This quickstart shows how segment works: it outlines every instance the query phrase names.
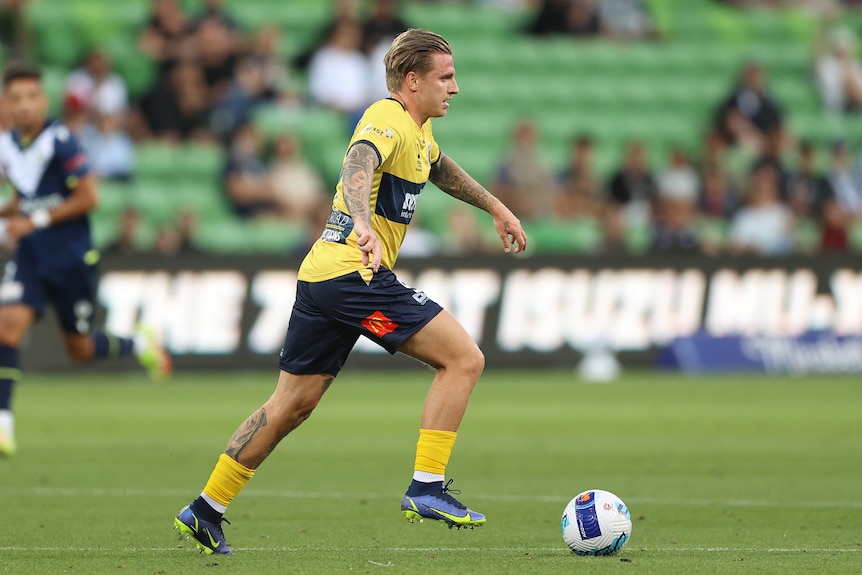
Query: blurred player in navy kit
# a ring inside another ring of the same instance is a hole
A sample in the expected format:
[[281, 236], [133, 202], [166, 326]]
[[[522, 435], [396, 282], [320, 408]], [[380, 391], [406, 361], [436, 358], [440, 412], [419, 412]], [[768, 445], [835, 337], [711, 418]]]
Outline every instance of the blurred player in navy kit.
[[96, 180], [76, 139], [62, 122], [46, 118], [48, 102], [42, 87], [40, 70], [25, 64], [13, 62], [3, 73], [3, 97], [14, 127], [0, 136], [0, 169], [15, 191], [14, 197], [0, 209], [0, 243], [14, 247], [14, 256], [7, 262], [0, 289], [0, 455], [12, 455], [16, 450], [11, 402], [13, 384], [21, 377], [18, 348], [34, 320], [41, 316], [46, 304], [52, 304], [57, 312], [69, 357], [75, 362], [86, 362], [97, 359], [135, 355], [154, 377], [162, 377], [170, 373], [170, 360], [152, 333], [141, 333], [132, 338], [119, 338], [100, 332], [91, 332], [91, 321], [94, 309], [99, 254], [92, 246], [88, 213], [97, 206]]

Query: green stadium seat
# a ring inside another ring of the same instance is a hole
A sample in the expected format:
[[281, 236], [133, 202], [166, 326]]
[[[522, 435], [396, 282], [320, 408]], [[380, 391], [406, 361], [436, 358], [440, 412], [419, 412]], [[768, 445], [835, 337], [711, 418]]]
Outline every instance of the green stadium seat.
[[304, 226], [294, 225], [277, 221], [244, 221], [232, 219], [228, 220], [213, 222], [199, 228], [196, 237], [197, 242], [203, 249], [217, 253], [229, 254], [234, 253], [259, 253], [286, 254], [295, 250], [305, 239], [307, 232]]
[[651, 248], [653, 237], [653, 231], [649, 224], [628, 227], [624, 232], [624, 243], [628, 251], [635, 254], [641, 254], [646, 252]]
[[100, 44], [111, 59], [115, 70], [125, 80], [129, 93], [133, 98], [142, 96], [147, 90], [151, 88], [156, 78], [156, 63], [138, 50], [136, 43], [130, 42], [129, 36], [113, 35]]
[[809, 254], [815, 252], [819, 249], [821, 242], [821, 227], [816, 221], [806, 218], [795, 221], [792, 233], [793, 242], [796, 250]]
[[601, 225], [597, 220], [590, 218], [578, 218], [572, 220], [562, 221], [552, 220], [527, 222], [525, 226], [530, 236], [531, 248], [538, 254], [574, 253], [594, 253], [601, 245], [603, 233]]
[[855, 253], [862, 253], [862, 222], [857, 222], [851, 226], [848, 235], [849, 248]]
[[49, 101], [49, 110], [52, 115], [59, 116], [62, 110], [64, 92], [67, 73], [64, 69], [52, 66], [44, 66], [42, 69], [42, 84]]

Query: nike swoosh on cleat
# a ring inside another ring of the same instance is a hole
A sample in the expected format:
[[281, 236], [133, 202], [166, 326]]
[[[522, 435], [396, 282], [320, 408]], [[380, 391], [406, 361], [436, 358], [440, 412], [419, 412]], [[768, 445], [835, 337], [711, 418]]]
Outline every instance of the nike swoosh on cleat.
[[448, 513], [435, 509], [431, 507], [427, 507], [432, 511], [456, 523], [463, 523], [472, 521], [471, 515], [468, 513], [463, 517], [458, 517]]
[[218, 548], [219, 544], [219, 542], [215, 540], [212, 536], [210, 532], [207, 528], [203, 528], [205, 529], [203, 530], [207, 535], [211, 544], [212, 544], [213, 548]]

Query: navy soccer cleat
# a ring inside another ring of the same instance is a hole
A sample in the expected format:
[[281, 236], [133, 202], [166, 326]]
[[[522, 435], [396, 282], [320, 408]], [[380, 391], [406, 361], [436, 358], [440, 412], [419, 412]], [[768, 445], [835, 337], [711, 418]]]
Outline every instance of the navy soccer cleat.
[[231, 523], [223, 518], [217, 522], [211, 522], [198, 518], [190, 508], [186, 505], [175, 518], [174, 528], [179, 529], [181, 533], [194, 540], [201, 552], [208, 554], [217, 554], [232, 555], [232, 552], [228, 546], [221, 526], [221, 522]]
[[449, 528], [456, 527], [456, 528], [481, 526], [485, 524], [486, 518], [483, 514], [473, 511], [468, 508], [452, 496], [451, 493], [460, 494], [458, 490], [450, 490], [449, 486], [452, 482], [451, 478], [439, 491], [416, 496], [406, 495], [402, 498], [401, 509], [403, 514], [411, 523], [417, 520], [421, 522], [425, 519], [435, 520], [445, 523]]

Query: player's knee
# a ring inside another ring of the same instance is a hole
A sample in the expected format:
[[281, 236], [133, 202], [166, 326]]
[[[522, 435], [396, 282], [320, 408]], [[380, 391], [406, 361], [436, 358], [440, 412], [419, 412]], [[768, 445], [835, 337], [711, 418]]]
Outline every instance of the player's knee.
[[0, 346], [10, 347], [15, 348], [19, 347], [20, 343], [20, 338], [10, 331], [4, 330], [2, 325], [0, 325]]
[[93, 350], [91, 346], [85, 345], [78, 342], [66, 342], [66, 349], [68, 358], [76, 363], [86, 363], [92, 360], [93, 356]]
[[475, 381], [480, 377], [485, 365], [485, 358], [483, 352], [476, 346], [472, 346], [461, 353], [457, 359], [454, 367]]

